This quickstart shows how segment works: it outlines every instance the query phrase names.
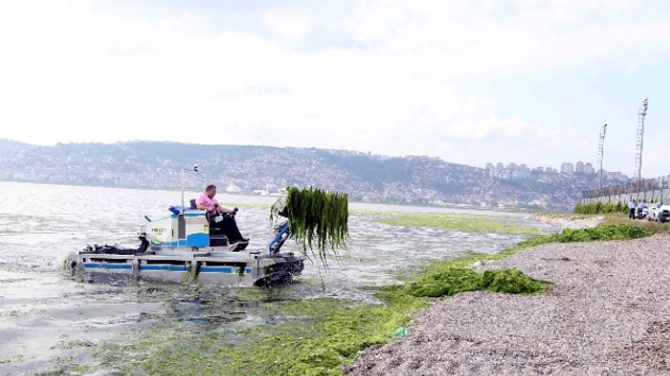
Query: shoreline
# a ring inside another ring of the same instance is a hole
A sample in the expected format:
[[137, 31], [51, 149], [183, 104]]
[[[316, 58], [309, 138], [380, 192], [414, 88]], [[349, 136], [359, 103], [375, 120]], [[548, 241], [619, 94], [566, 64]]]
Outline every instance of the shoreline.
[[670, 303], [670, 271], [664, 265], [670, 253], [670, 234], [658, 234], [651, 237], [633, 240], [574, 243], [550, 243], [527, 249], [501, 260], [480, 266], [478, 271], [493, 269], [517, 268], [531, 277], [552, 282], [546, 295], [513, 295], [483, 291], [467, 292], [432, 301], [430, 307], [412, 315], [413, 321], [407, 326], [408, 336], [385, 345], [364, 350], [344, 372], [348, 375], [426, 375], [559, 374], [563, 375], [614, 374], [670, 374]]

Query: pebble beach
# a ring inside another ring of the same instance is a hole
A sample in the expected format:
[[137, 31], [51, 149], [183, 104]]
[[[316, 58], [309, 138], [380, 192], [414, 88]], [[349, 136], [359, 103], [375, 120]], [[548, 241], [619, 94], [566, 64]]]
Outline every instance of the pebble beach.
[[[532, 277], [552, 282], [545, 295], [518, 295], [479, 291], [462, 293], [434, 301], [428, 309], [415, 313], [407, 329], [408, 335], [385, 345], [364, 350], [344, 372], [348, 375], [646, 375], [670, 375], [670, 268], [666, 265], [670, 255], [670, 235], [664, 234], [637, 240], [578, 243], [551, 243], [528, 249], [500, 261], [477, 266], [477, 270], [517, 268]], [[595, 226], [589, 222], [584, 227]]]
[[530, 215], [530, 219], [538, 222], [547, 224], [562, 229], [570, 228], [571, 229], [590, 228], [596, 226], [604, 220], [604, 217], [598, 216], [579, 218], [574, 218], [563, 216], [555, 216], [539, 214]]

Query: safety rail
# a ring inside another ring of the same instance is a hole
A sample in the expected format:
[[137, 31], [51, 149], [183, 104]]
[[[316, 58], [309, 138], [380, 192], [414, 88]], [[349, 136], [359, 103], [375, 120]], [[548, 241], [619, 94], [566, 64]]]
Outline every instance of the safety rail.
[[595, 189], [582, 192], [582, 196], [581, 203], [610, 202], [616, 203], [620, 201], [625, 202], [633, 200], [647, 202], [654, 202], [661, 201], [670, 196], [670, 175], [660, 177], [647, 179], [616, 185], [604, 187], [600, 189]]

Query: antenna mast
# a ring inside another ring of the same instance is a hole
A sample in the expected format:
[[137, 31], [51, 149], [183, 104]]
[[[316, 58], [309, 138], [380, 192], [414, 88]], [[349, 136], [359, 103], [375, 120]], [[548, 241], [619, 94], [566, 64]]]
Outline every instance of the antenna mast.
[[642, 155], [643, 147], [644, 123], [644, 120], [647, 113], [648, 105], [648, 97], [643, 100], [643, 101], [639, 108], [638, 115], [637, 139], [636, 144], [635, 167], [635, 176], [638, 184], [638, 188], [640, 187], [641, 181]]

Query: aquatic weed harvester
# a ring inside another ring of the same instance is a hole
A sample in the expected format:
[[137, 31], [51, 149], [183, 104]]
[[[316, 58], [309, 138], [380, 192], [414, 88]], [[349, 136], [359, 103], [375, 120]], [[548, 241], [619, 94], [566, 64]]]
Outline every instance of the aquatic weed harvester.
[[[308, 248], [325, 264], [329, 248], [337, 255], [336, 248], [344, 248], [344, 241], [348, 234], [347, 224], [348, 214], [346, 194], [328, 192], [317, 189], [288, 188], [286, 195], [278, 200], [271, 208], [270, 219], [274, 229], [274, 236], [267, 246], [258, 250], [247, 250], [248, 242], [229, 243], [225, 235], [210, 225], [212, 220], [205, 211], [196, 208], [195, 199], [190, 200], [190, 207], [184, 206], [184, 172], [206, 173], [209, 185], [209, 174], [196, 168], [182, 170], [181, 205], [168, 207], [170, 214], [154, 221], [145, 216], [147, 222], [140, 225], [139, 237], [140, 245], [136, 248], [123, 248], [112, 245], [89, 245], [83, 250], [69, 255], [64, 262], [64, 268], [69, 274], [119, 273], [133, 276], [153, 278], [172, 282], [225, 285], [232, 286], [264, 286], [291, 281], [302, 272]], [[281, 251], [282, 246], [290, 238], [294, 238], [302, 247], [305, 254]]]

